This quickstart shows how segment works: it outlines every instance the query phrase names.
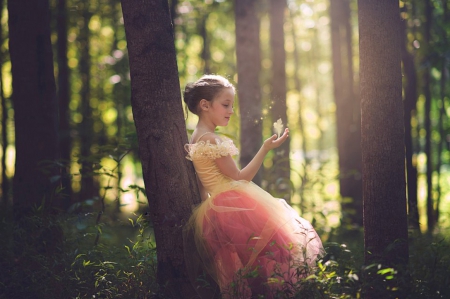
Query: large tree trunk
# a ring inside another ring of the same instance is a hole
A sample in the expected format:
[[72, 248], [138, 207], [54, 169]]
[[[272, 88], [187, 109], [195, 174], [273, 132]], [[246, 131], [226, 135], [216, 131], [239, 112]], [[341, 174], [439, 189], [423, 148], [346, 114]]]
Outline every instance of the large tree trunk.
[[[273, 122], [276, 122], [280, 117], [284, 123], [287, 124], [286, 86], [286, 70], [285, 66], [286, 60], [286, 54], [284, 46], [284, 16], [286, 8], [286, 0], [270, 0], [269, 12], [270, 18], [270, 41], [272, 68], [271, 89], [271, 113]], [[275, 185], [273, 189], [276, 196], [284, 198], [289, 202], [291, 193], [290, 184], [290, 143], [289, 139], [281, 146], [274, 151], [273, 166], [274, 171], [271, 178]]]
[[[364, 208], [365, 260], [367, 265], [376, 262], [391, 266], [406, 265], [408, 260], [406, 197], [404, 132], [402, 94], [401, 55], [401, 38], [399, 6], [397, 1], [358, 0], [359, 19], [361, 96], [362, 120], [362, 157]], [[382, 284], [375, 284], [373, 289], [367, 288], [366, 298], [386, 298]]]
[[[259, 37], [260, 31], [260, 23], [258, 15], [258, 0], [235, 0], [236, 49], [238, 81], [238, 91], [239, 105], [241, 113], [240, 118], [241, 123], [240, 140], [241, 144], [240, 161], [241, 166], [247, 165], [255, 155], [261, 146], [262, 135], [261, 104], [261, 92], [259, 80], [260, 66], [260, 41]], [[260, 186], [261, 183], [261, 172], [260, 170], [252, 181]]]
[[66, 210], [70, 207], [70, 197], [72, 193], [70, 172], [71, 160], [71, 146], [70, 123], [70, 115], [69, 104], [70, 100], [69, 71], [67, 53], [67, 7], [66, 0], [58, 0], [57, 27], [57, 50], [58, 72], [58, 90], [59, 112], [59, 130], [61, 158], [62, 162], [65, 166], [61, 170], [62, 193], [65, 195], [62, 199], [61, 207]]
[[418, 197], [417, 190], [418, 186], [417, 177], [417, 168], [414, 162], [414, 153], [412, 133], [411, 118], [416, 114], [417, 90], [417, 79], [413, 55], [407, 50], [407, 41], [406, 20], [402, 20], [401, 24], [402, 48], [402, 58], [404, 74], [406, 81], [404, 88], [404, 115], [405, 137], [406, 168], [408, 204], [409, 216], [409, 225], [420, 233], [418, 206]]
[[35, 205], [39, 205], [45, 200], [48, 205], [55, 186], [50, 179], [60, 172], [55, 163], [49, 164], [58, 158], [58, 152], [59, 142], [57, 132], [57, 108], [55, 80], [53, 70], [53, 61], [50, 37], [50, 17], [48, 0], [38, 0], [32, 1], [20, 0], [8, 1], [9, 23], [9, 47], [12, 66], [13, 86], [13, 93], [12, 97], [15, 114], [15, 136], [16, 158], [13, 192], [14, 207], [29, 209]]
[[175, 298], [190, 298], [194, 296], [195, 291], [187, 279], [183, 252], [182, 227], [190, 215], [192, 205], [198, 203], [200, 198], [192, 164], [185, 157], [184, 144], [188, 143], [182, 107], [174, 43], [168, 1], [156, 1], [122, 0], [122, 6], [129, 53], [133, 112], [138, 138], [144, 178], [157, 247], [158, 269], [157, 277], [161, 285], [168, 285], [166, 292], [172, 292], [171, 296]]
[[362, 227], [363, 222], [362, 201], [361, 166], [361, 151], [360, 144], [361, 140], [360, 123], [360, 104], [354, 92], [353, 73], [352, 33], [350, 23], [350, 15], [349, 0], [332, 0], [330, 4], [332, 56], [333, 68], [334, 94], [336, 106], [336, 119], [337, 139], [339, 162], [339, 171], [340, 193], [342, 198], [341, 207], [342, 212], [341, 219], [342, 224]]

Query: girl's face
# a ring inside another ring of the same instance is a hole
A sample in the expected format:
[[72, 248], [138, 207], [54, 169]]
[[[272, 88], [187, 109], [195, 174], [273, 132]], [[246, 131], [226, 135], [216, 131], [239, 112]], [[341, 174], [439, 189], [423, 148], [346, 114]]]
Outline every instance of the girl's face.
[[235, 91], [231, 88], [224, 88], [212, 101], [207, 104], [209, 104], [208, 115], [215, 126], [227, 126], [231, 116], [234, 112], [233, 105], [234, 105]]

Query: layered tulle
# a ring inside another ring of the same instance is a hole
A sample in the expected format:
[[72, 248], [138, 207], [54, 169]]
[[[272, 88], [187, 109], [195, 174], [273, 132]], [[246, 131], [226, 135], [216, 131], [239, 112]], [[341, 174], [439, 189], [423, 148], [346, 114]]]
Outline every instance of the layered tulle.
[[[238, 150], [230, 139], [221, 140], [217, 138], [215, 143], [201, 141], [186, 145], [187, 158], [192, 161], [201, 185], [210, 196], [195, 208], [191, 217], [184, 230], [184, 240], [185, 260], [190, 278], [202, 298], [213, 298], [208, 286], [214, 285], [213, 280], [219, 287], [223, 298], [250, 298], [260, 294], [269, 299], [273, 289], [286, 287], [308, 273], [308, 268], [314, 266], [317, 258], [323, 251], [321, 240], [309, 222], [299, 216], [284, 200], [275, 198], [251, 182], [233, 180], [220, 172], [215, 160], [224, 156], [238, 154]], [[299, 271], [299, 266], [304, 269]]]
[[[185, 245], [186, 259], [191, 278], [198, 283], [203, 279], [212, 278], [219, 286], [222, 293], [231, 292], [230, 287], [240, 287], [240, 298], [248, 298], [256, 293], [264, 293], [267, 287], [276, 287], [284, 281], [294, 282], [299, 278], [298, 273], [294, 273], [293, 265], [314, 266], [316, 260], [323, 252], [321, 240], [309, 222], [299, 216], [284, 200], [275, 198], [253, 183], [245, 181], [230, 181], [215, 189], [211, 196], [195, 208], [189, 222], [185, 227]], [[202, 278], [202, 269], [206, 275]]]

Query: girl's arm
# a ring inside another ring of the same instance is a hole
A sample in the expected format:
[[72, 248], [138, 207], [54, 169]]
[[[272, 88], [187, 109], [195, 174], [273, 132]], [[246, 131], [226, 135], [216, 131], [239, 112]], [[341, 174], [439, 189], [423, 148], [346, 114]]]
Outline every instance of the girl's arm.
[[235, 180], [242, 180], [251, 181], [254, 177], [258, 171], [263, 162], [266, 155], [270, 150], [279, 147], [288, 138], [289, 134], [289, 130], [286, 128], [282, 136], [277, 139], [277, 135], [275, 134], [266, 140], [264, 142], [260, 149], [255, 156], [249, 163], [249, 164], [240, 170], [230, 155], [216, 159], [215, 161], [220, 171], [225, 175]]

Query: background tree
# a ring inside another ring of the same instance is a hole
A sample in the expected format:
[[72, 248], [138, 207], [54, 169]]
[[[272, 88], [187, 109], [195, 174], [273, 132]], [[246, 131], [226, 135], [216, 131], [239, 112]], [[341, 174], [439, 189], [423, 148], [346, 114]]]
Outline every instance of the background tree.
[[[248, 164], [260, 148], [262, 136], [262, 116], [261, 93], [259, 80], [261, 59], [260, 50], [260, 23], [258, 13], [258, 2], [255, 0], [236, 0], [235, 5], [236, 47], [238, 82], [237, 90], [240, 110], [240, 142], [241, 146], [240, 157], [240, 163], [243, 167]], [[260, 170], [253, 180], [256, 184], [261, 185], [261, 172]]]
[[[360, 55], [362, 138], [362, 160], [364, 205], [365, 261], [367, 265], [377, 262], [387, 265], [406, 265], [408, 258], [406, 199], [404, 134], [402, 94], [401, 57], [401, 41], [400, 18], [398, 2], [394, 1], [358, 0], [360, 47]], [[373, 289], [367, 288], [367, 298], [382, 298], [385, 291], [382, 287]]]
[[341, 220], [343, 224], [354, 225], [362, 227], [363, 221], [361, 171], [361, 147], [360, 149], [361, 137], [360, 124], [361, 120], [359, 99], [355, 96], [354, 85], [352, 35], [350, 20], [350, 0], [337, 0], [335, 1], [330, 1], [330, 22], [331, 35], [333, 72], [334, 92], [334, 96], [336, 104], [336, 120], [337, 142], [339, 161], [339, 180], [341, 200]]
[[26, 1], [8, 1], [9, 39], [9, 45], [12, 68], [13, 85], [13, 93], [12, 97], [15, 119], [15, 137], [16, 159], [13, 187], [14, 203], [16, 207], [29, 209], [35, 205], [39, 206], [44, 200], [47, 205], [51, 200], [51, 194], [55, 188], [55, 183], [59, 170], [55, 163], [59, 157], [58, 120], [55, 80], [53, 72], [53, 60], [50, 36], [50, 17], [48, 0]]
[[[417, 78], [413, 55], [408, 51], [407, 24], [407, 20], [402, 19], [401, 25], [402, 33], [402, 57], [403, 71], [405, 80], [404, 93], [404, 115], [405, 137], [406, 168], [407, 186], [409, 221], [410, 226], [417, 230], [419, 229], [418, 197], [417, 194], [418, 181], [417, 166], [417, 159], [414, 159], [413, 136], [411, 121], [416, 114], [417, 92]], [[407, 13], [406, 6], [403, 6], [403, 13]]]
[[[431, 82], [431, 61], [430, 56], [431, 52], [429, 47], [424, 60], [425, 67], [423, 74], [423, 92], [425, 97], [424, 116], [424, 125], [426, 133], [425, 142], [425, 150], [424, 150], [426, 157], [427, 198], [426, 202], [427, 212], [427, 222], [428, 232], [432, 232], [435, 225], [435, 212], [433, 190], [433, 172], [432, 137], [431, 139], [432, 131], [431, 116], [432, 105]], [[424, 37], [425, 42], [428, 46], [431, 40], [432, 20], [433, 9], [431, 0], [426, 0], [424, 3], [425, 14]]]
[[67, 0], [58, 0], [57, 7], [57, 55], [58, 77], [57, 83], [58, 87], [59, 119], [60, 158], [62, 162], [61, 173], [61, 179], [63, 197], [61, 206], [65, 211], [69, 208], [72, 190], [70, 173], [71, 151], [71, 144], [70, 111], [69, 107], [70, 99], [69, 71], [67, 49], [67, 25], [68, 21], [67, 14]]
[[184, 144], [188, 143], [181, 101], [174, 43], [168, 1], [137, 1], [124, 0], [122, 4], [129, 54], [133, 113], [138, 135], [140, 158], [142, 162], [144, 179], [157, 246], [158, 267], [157, 271], [159, 284], [171, 286], [167, 291], [179, 298], [193, 296], [195, 292], [188, 280], [186, 275], [182, 241], [182, 226], [190, 216], [191, 206], [200, 200], [192, 165], [185, 159]]
[[[0, 89], [1, 111], [1, 119], [2, 141], [1, 174], [1, 183], [2, 205], [6, 211], [10, 197], [10, 182], [8, 177], [6, 173], [6, 155], [8, 143], [8, 130], [7, 126], [8, 120], [8, 109], [6, 101], [6, 97], [4, 91], [4, 80], [3, 72], [0, 72]], [[0, 22], [0, 43], [2, 46], [4, 42], [3, 17], [3, 12], [5, 5], [3, 0], [0, 3], [0, 9], [1, 13]], [[6, 60], [6, 52], [4, 48], [0, 45], [0, 71], [3, 67], [3, 65]]]
[[[270, 34], [271, 67], [271, 98], [270, 102], [272, 121], [276, 122], [280, 117], [284, 123], [287, 124], [286, 86], [286, 57], [284, 31], [286, 4], [286, 0], [269, 0]], [[290, 141], [289, 139], [274, 151], [273, 163], [274, 165], [270, 180], [275, 183], [274, 191], [276, 195], [285, 199], [289, 202], [291, 196], [290, 173]]]

